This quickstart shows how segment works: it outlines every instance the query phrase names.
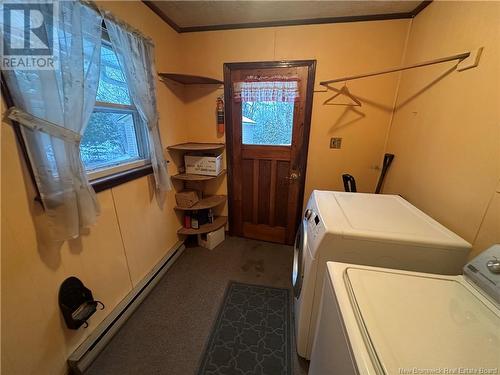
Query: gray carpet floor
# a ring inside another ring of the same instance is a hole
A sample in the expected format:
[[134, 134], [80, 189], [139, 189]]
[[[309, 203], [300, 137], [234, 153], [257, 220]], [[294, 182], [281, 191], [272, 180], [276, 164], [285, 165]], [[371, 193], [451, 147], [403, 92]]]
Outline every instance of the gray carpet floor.
[[[86, 373], [86, 375], [157, 374], [182, 375], [195, 374], [197, 370], [214, 322], [216, 318], [229, 280], [270, 286], [291, 288], [290, 277], [293, 253], [292, 247], [228, 236], [222, 245], [213, 250], [189, 246], [173, 265], [151, 293], [102, 352]], [[307, 374], [308, 363], [294, 354], [294, 375]]]

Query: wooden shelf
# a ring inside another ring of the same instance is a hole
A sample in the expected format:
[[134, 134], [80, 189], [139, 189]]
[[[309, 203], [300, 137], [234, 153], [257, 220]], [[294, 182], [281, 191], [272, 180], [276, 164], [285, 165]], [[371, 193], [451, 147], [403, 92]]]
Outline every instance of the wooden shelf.
[[174, 208], [178, 210], [188, 211], [195, 210], [199, 210], [213, 208], [222, 204], [226, 201], [226, 196], [224, 195], [212, 195], [214, 196], [209, 196], [202, 199], [194, 205], [191, 207], [183, 207], [175, 206]]
[[191, 229], [193, 228], [188, 229], [183, 227], [178, 230], [177, 232], [178, 234], [187, 235], [192, 235], [206, 233], [214, 231], [226, 225], [227, 221], [227, 217], [225, 216], [219, 216], [215, 218], [213, 223], [209, 223], [202, 225], [201, 225], [199, 229]]
[[169, 80], [185, 85], [205, 85], [209, 84], [214, 85], [223, 85], [225, 82], [213, 78], [201, 76], [184, 74], [170, 73], [159, 73], [160, 78]]
[[[177, 157], [189, 152], [194, 152], [216, 154], [220, 155], [225, 147], [225, 143], [193, 142], [186, 142], [173, 145], [167, 147], [167, 150], [179, 153], [171, 156]], [[192, 174], [188, 173], [180, 173], [171, 177], [174, 181], [181, 181], [183, 188], [190, 185], [194, 185], [196, 190], [203, 190], [206, 181], [215, 181], [221, 176], [227, 174], [224, 168], [217, 176]], [[228, 198], [224, 195], [213, 195], [203, 198], [191, 207], [183, 207], [175, 206], [174, 209], [181, 212], [185, 215], [194, 210], [205, 210], [219, 206], [225, 203]], [[217, 216], [212, 223], [207, 223], [196, 229], [181, 227], [176, 233], [187, 236], [201, 234], [211, 232], [219, 229], [226, 225], [227, 221], [227, 216]], [[197, 84], [222, 84], [224, 82], [205, 77], [183, 75], [164, 73], [159, 73], [160, 77], [165, 80], [169, 79], [186, 85]]]
[[220, 143], [200, 143], [191, 142], [187, 143], [183, 143], [170, 146], [167, 147], [168, 150], [183, 151], [219, 151], [224, 149], [225, 145], [226, 144]]
[[171, 178], [176, 180], [191, 181], [197, 182], [198, 181], [207, 181], [211, 180], [216, 179], [226, 173], [226, 170], [222, 170], [220, 174], [216, 176], [203, 175], [191, 174], [183, 173], [172, 176]]

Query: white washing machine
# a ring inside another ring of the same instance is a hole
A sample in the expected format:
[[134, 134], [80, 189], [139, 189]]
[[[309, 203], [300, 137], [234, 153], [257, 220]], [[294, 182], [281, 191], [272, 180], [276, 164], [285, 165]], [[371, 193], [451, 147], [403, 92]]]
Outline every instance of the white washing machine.
[[320, 314], [308, 375], [381, 375], [404, 374], [498, 374], [500, 370], [500, 245], [496, 245], [478, 256], [465, 267], [463, 276], [450, 276], [404, 271], [342, 263], [328, 262], [328, 271], [325, 278]]
[[313, 191], [308, 203], [304, 219], [296, 238], [292, 280], [294, 291], [294, 304], [297, 351], [300, 356], [310, 359], [323, 280], [327, 261], [334, 261], [415, 271], [454, 275], [460, 274], [471, 247], [470, 244], [397, 195], [383, 195], [326, 191]]

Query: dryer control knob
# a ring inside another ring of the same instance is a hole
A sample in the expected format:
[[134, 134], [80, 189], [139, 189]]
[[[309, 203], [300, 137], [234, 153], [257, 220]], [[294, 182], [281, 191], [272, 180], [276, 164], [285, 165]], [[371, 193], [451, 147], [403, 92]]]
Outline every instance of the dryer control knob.
[[500, 274], [500, 260], [496, 259], [489, 260], [487, 263], [487, 267], [492, 273], [496, 274]]
[[311, 217], [313, 213], [314, 212], [310, 209], [306, 209], [304, 215], [305, 219], [309, 220]]

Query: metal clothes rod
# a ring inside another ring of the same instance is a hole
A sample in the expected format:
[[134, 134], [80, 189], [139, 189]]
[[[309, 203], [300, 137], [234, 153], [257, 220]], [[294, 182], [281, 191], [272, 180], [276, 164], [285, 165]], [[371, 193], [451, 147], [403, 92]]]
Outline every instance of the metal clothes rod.
[[431, 65], [442, 63], [455, 60], [463, 60], [467, 58], [471, 55], [471, 52], [466, 52], [464, 53], [458, 54], [450, 56], [432, 60], [423, 62], [401, 67], [393, 68], [388, 69], [369, 73], [350, 76], [320, 82], [320, 85], [326, 86], [333, 83], [347, 81], [373, 76], [395, 72], [416, 68]]

